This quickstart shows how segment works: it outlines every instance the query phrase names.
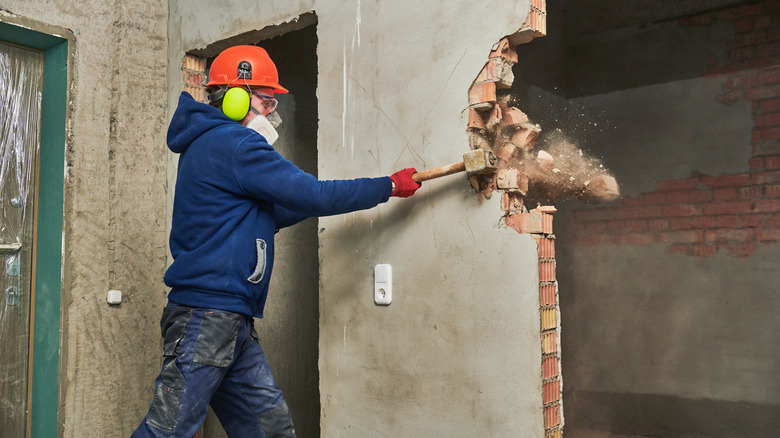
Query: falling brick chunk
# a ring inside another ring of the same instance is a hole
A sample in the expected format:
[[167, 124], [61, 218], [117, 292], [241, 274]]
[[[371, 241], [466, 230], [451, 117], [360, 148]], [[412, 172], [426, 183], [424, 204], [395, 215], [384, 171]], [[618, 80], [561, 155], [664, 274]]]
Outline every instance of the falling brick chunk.
[[599, 175], [590, 180], [585, 182], [586, 187], [582, 197], [590, 200], [602, 202], [616, 200], [619, 196], [619, 189], [617, 181], [614, 177], [607, 175]]

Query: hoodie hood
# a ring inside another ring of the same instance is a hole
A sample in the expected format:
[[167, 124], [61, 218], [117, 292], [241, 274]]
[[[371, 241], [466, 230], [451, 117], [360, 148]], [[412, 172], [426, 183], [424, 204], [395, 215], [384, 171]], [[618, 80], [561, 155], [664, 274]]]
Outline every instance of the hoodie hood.
[[167, 135], [167, 143], [170, 150], [175, 153], [181, 153], [185, 151], [193, 141], [206, 132], [216, 127], [229, 124], [238, 124], [226, 116], [218, 109], [209, 105], [196, 101], [188, 92], [182, 92], [180, 96], [177, 108], [170, 123]]

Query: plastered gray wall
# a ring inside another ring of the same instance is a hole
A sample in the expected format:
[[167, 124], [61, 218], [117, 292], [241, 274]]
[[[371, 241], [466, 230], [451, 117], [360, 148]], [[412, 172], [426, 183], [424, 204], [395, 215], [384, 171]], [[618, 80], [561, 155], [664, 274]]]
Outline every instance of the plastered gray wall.
[[[44, 33], [70, 35], [69, 75], [63, 244], [62, 323], [60, 338], [60, 381], [59, 436], [70, 437], [97, 436], [127, 436], [139, 424], [151, 400], [153, 380], [159, 370], [160, 356], [159, 318], [166, 294], [161, 280], [165, 264], [166, 233], [165, 216], [165, 128], [166, 122], [167, 4], [159, 1], [134, 1], [131, 5], [115, 1], [52, 1], [9, 0], [0, 5], [4, 19]], [[109, 289], [123, 290], [123, 304], [113, 307], [105, 302]]]
[[[451, 436], [536, 437], [542, 435], [537, 256], [535, 240], [499, 227], [500, 211], [497, 197], [487, 201], [475, 194], [463, 176], [428, 183], [410, 200], [395, 199], [372, 210], [319, 220], [319, 362], [322, 436]], [[491, 5], [465, 1], [416, 3], [413, 11], [406, 2], [314, 1], [248, 2], [170, 1], [169, 104], [172, 109], [182, 85], [179, 65], [185, 52], [201, 50], [217, 42], [285, 23], [313, 10], [316, 14], [318, 45], [318, 176], [323, 179], [386, 175], [405, 167], [426, 168], [457, 161], [467, 149], [467, 89], [483, 66], [493, 45], [522, 26], [529, 8], [528, 0]], [[394, 300], [388, 308], [373, 304], [373, 266], [381, 262], [394, 265]], [[295, 306], [294, 302], [273, 304], [280, 298], [271, 291], [269, 306]], [[274, 352], [266, 350], [273, 367], [285, 366], [274, 362]]]

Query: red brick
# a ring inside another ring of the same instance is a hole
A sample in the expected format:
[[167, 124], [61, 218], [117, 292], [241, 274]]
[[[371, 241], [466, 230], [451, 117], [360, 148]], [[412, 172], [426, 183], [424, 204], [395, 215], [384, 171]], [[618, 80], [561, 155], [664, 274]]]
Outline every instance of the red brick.
[[556, 280], [555, 273], [555, 261], [539, 261], [539, 281], [547, 281], [551, 282]]
[[622, 208], [617, 210], [617, 217], [622, 219], [629, 218], [643, 218], [656, 217], [658, 214], [658, 208], [654, 206], [649, 206], [645, 207], [630, 207]]
[[717, 102], [726, 105], [731, 105], [738, 102], [745, 100], [746, 90], [738, 89], [716, 97]]
[[774, 69], [759, 73], [756, 78], [757, 84], [762, 85], [769, 85], [773, 84], [780, 83], [780, 69]]
[[763, 185], [768, 184], [780, 183], [780, 171], [769, 171], [767, 172], [758, 172], [751, 175], [752, 180], [753, 184]]
[[767, 220], [767, 215], [756, 215], [751, 214], [747, 215], [739, 215], [741, 226], [747, 228], [753, 228], [764, 227]]
[[559, 375], [558, 366], [558, 357], [550, 357], [543, 360], [542, 368], [543, 370], [543, 379], [548, 379], [556, 377]]
[[670, 217], [691, 216], [700, 215], [702, 212], [702, 207], [694, 205], [686, 204], [678, 204], [676, 205], [664, 206], [660, 207], [660, 211], [659, 213], [661, 217]]
[[771, 85], [752, 89], [747, 91], [745, 98], [748, 100], [755, 101], [759, 100], [770, 99], [780, 97], [780, 85]]
[[617, 238], [618, 243], [622, 245], [641, 245], [653, 243], [659, 241], [659, 235], [656, 233], [634, 233], [632, 234], [627, 234], [619, 236]]
[[480, 112], [473, 108], [469, 108], [469, 121], [467, 127], [471, 129], [475, 129], [482, 130], [486, 129], [485, 122], [483, 117]]
[[757, 249], [758, 245], [754, 242], [748, 242], [746, 243], [733, 243], [726, 246], [730, 252], [735, 256], [740, 258], [744, 258], [750, 256]]
[[652, 193], [645, 193], [641, 195], [642, 200], [644, 205], [656, 205], [664, 203], [666, 196], [664, 192], [654, 192]]
[[714, 255], [717, 253], [717, 247], [710, 245], [693, 245], [693, 255], [701, 257], [706, 257]]
[[647, 220], [629, 220], [625, 222], [627, 230], [631, 232], [639, 232], [647, 230]]
[[544, 237], [535, 238], [538, 244], [538, 253], [540, 258], [555, 258], [555, 249], [554, 244], [555, 240], [550, 238]]
[[753, 210], [752, 205], [750, 201], [736, 201], [734, 202], [723, 202], [708, 204], [704, 204], [703, 209], [704, 214], [709, 215], [738, 214], [745, 213], [751, 213]]
[[469, 105], [473, 105], [478, 109], [483, 110], [492, 109], [492, 103], [496, 103], [496, 88], [495, 83], [490, 82], [486, 83], [472, 85], [468, 93]]
[[692, 224], [693, 228], [700, 229], [710, 229], [716, 227], [716, 220], [714, 216], [698, 216], [693, 218], [692, 219]]
[[773, 126], [780, 125], [780, 113], [767, 113], [769, 114], [754, 115], [754, 121], [756, 126]]
[[556, 332], [548, 332], [550, 333], [545, 333], [541, 335], [542, 343], [542, 350], [543, 354], [552, 354], [558, 352], [558, 337]]
[[654, 231], [667, 231], [670, 227], [670, 221], [666, 219], [649, 219], [647, 222], [647, 229]]
[[763, 196], [763, 186], [751, 186], [749, 187], [742, 187], [737, 189], [738, 199], [755, 199], [759, 198]]
[[611, 232], [620, 232], [625, 230], [626, 228], [626, 221], [616, 220], [614, 221], [608, 221], [607, 224], [607, 230]]
[[693, 255], [700, 257], [709, 257], [714, 255], [718, 252], [718, 248], [714, 245], [693, 245], [692, 250], [693, 248]]
[[556, 292], [556, 288], [555, 284], [548, 284], [540, 287], [540, 304], [543, 306], [557, 306]]
[[702, 178], [703, 185], [714, 188], [721, 187], [732, 187], [746, 185], [750, 184], [750, 173], [745, 173], [743, 174], [732, 174], [715, 177], [710, 177], [706, 176]]
[[556, 426], [560, 424], [561, 420], [560, 410], [560, 406], [556, 404], [556, 405], [544, 408], [544, 424], [545, 430]]
[[689, 245], [676, 243], [674, 244], [673, 244], [669, 247], [669, 251], [676, 254], [687, 255], [689, 251]]
[[674, 180], [670, 180], [660, 181], [658, 184], [658, 190], [663, 191], [669, 191], [690, 190], [695, 189], [701, 180], [698, 178], [687, 178], [689, 179]]
[[543, 401], [544, 405], [560, 400], [560, 380], [556, 380], [551, 382], [543, 384]]
[[676, 230], [685, 229], [689, 229], [693, 228], [693, 219], [689, 217], [685, 217], [681, 218], [671, 218], [670, 223], [671, 229]]
[[489, 54], [489, 58], [501, 57], [513, 63], [518, 63], [518, 57], [516, 49], [512, 44], [510, 44], [509, 40], [506, 36], [498, 42]]
[[586, 232], [593, 234], [597, 234], [603, 232], [607, 229], [607, 221], [600, 221], [596, 222], [592, 222], [585, 225], [585, 228]]
[[686, 203], [688, 200], [688, 193], [684, 191], [678, 191], [676, 192], [666, 192], [666, 203], [670, 204], [681, 203]]
[[769, 157], [765, 157], [764, 161], [765, 165], [766, 170], [771, 170], [780, 169], [780, 156], [771, 156]]
[[713, 190], [713, 201], [720, 201], [733, 200], [737, 198], [737, 192], [735, 188], [722, 188]]
[[771, 199], [769, 200], [758, 200], [754, 202], [754, 212], [780, 212], [780, 199]]
[[780, 230], [775, 228], [776, 229], [760, 229], [756, 230], [756, 239], [761, 242], [775, 242], [780, 240]]
[[722, 228], [737, 228], [741, 225], [737, 215], [726, 215], [724, 216], [719, 216], [715, 217], [716, 222], [716, 226]]
[[766, 187], [765, 185], [766, 196], [769, 198], [780, 198], [780, 185], [767, 185]]
[[638, 206], [642, 205], [642, 198], [638, 197], [633, 197], [627, 196], [622, 198], [622, 204], [625, 206]]
[[773, 98], [775, 99], [770, 99], [759, 102], [759, 109], [764, 113], [776, 112], [780, 111], [780, 98]]
[[760, 131], [760, 140], [776, 140], [780, 139], [780, 128], [762, 128]]
[[688, 192], [689, 201], [695, 203], [704, 202], [708, 202], [712, 200], [712, 192], [709, 190], [696, 190]]
[[717, 230], [708, 230], [704, 232], [704, 241], [709, 243], [720, 242], [743, 242], [749, 240], [752, 236], [750, 230], [742, 229], [719, 229]]
[[756, 144], [761, 142], [762, 140], [762, 133], [760, 129], [755, 128], [752, 130], [751, 139], [751, 144]]
[[529, 122], [528, 116], [523, 112], [519, 109], [514, 107], [510, 107], [503, 111], [502, 118], [502, 123], [506, 125], [520, 125]]
[[751, 172], [761, 171], [764, 170], [764, 161], [763, 157], [755, 157], [750, 159], [749, 163]]
[[769, 217], [767, 225], [770, 227], [776, 227], [780, 226], [780, 214], [775, 214]]
[[698, 243], [704, 241], [704, 232], [701, 230], [677, 230], [659, 234], [659, 241], [667, 243]]

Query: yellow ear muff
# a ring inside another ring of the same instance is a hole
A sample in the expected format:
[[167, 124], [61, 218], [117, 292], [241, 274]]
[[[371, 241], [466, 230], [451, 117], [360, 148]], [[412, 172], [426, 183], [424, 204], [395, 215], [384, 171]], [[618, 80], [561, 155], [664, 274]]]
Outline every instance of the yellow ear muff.
[[242, 88], [238, 87], [233, 87], [228, 90], [223, 97], [222, 110], [226, 116], [235, 121], [240, 121], [246, 116], [250, 108], [250, 97], [248, 92]]

